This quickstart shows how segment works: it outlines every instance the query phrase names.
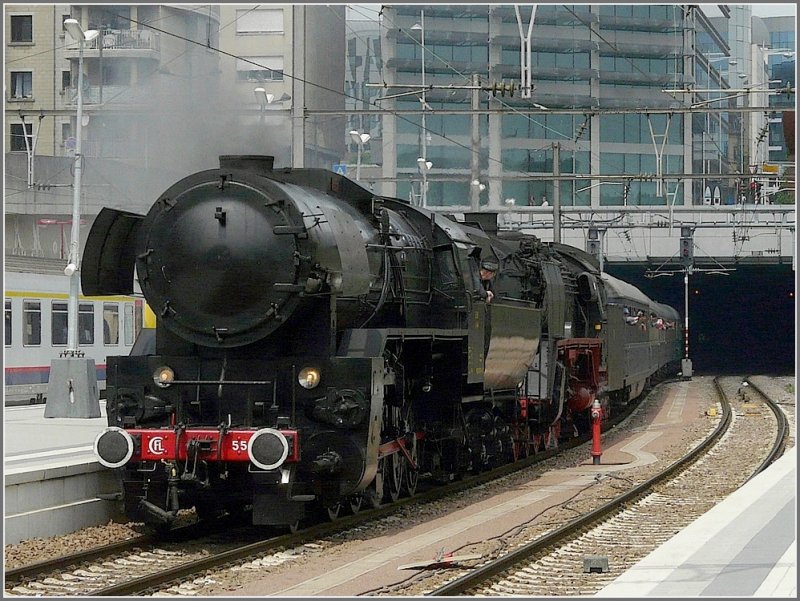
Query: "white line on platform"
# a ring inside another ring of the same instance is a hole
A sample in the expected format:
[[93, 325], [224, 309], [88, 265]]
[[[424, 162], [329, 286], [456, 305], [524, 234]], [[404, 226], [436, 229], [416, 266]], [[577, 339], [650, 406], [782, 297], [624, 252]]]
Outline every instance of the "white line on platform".
[[76, 447], [57, 450], [53, 450], [19, 455], [5, 455], [5, 464], [39, 458], [81, 453], [89, 451], [89, 452], [93, 451], [93, 445]]

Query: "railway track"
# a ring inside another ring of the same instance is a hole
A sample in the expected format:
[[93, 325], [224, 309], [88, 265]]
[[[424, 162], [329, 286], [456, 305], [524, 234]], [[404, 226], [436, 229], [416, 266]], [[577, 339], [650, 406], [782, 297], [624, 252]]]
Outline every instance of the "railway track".
[[[6, 594], [23, 596], [60, 595], [125, 596], [154, 591], [207, 570], [237, 563], [261, 555], [299, 546], [316, 539], [334, 534], [389, 515], [410, 504], [431, 502], [487, 483], [493, 480], [530, 467], [563, 451], [587, 442], [587, 438], [579, 437], [557, 449], [545, 451], [512, 464], [507, 464], [418, 494], [378, 508], [362, 509], [358, 514], [341, 517], [334, 521], [315, 524], [296, 533], [267, 536], [244, 545], [225, 542], [253, 536], [258, 530], [248, 525], [227, 534], [221, 543], [199, 534], [206, 525], [196, 524], [171, 533], [166, 542], [155, 536], [145, 536], [6, 571]], [[630, 415], [640, 403], [630, 403], [627, 408], [605, 424], [605, 429], [612, 429]]]
[[[718, 425], [706, 440], [653, 477], [562, 527], [469, 571], [426, 593], [431, 596], [476, 595], [482, 596], [515, 595], [586, 595], [595, 593], [644, 556], [780, 456], [788, 430], [786, 416], [766, 394], [761, 402], [742, 390], [741, 379], [715, 380], [722, 409]], [[735, 452], [748, 447], [748, 453]], [[750, 388], [760, 391], [749, 381]]]
[[[63, 563], [49, 571], [40, 571], [36, 579], [23, 578], [10, 585], [7, 577], [6, 592], [15, 595], [78, 595], [117, 596], [154, 593], [166, 590], [179, 594], [184, 590], [180, 583], [187, 585], [202, 580], [199, 576], [204, 572], [234, 566], [238, 569], [271, 565], [296, 558], [306, 544], [311, 547], [320, 539], [356, 528], [366, 522], [387, 516], [410, 504], [428, 502], [485, 483], [554, 455], [551, 451], [513, 465], [467, 478], [450, 486], [435, 489], [378, 509], [362, 510], [359, 514], [316, 525], [294, 534], [267, 537], [245, 545], [222, 545], [217, 542], [192, 541], [179, 547], [165, 547], [156, 542], [146, 548], [140, 543], [136, 550], [104, 556], [89, 565], [73, 563]], [[640, 526], [634, 528], [639, 541], [628, 531], [627, 538], [632, 546], [646, 548], [657, 535]], [[742, 422], [771, 415], [765, 410], [756, 415], [741, 401], [737, 401], [741, 407], [732, 413], [732, 419]], [[494, 585], [489, 594], [509, 594], [509, 585], [500, 583]], [[671, 503], [667, 500], [649, 502], [655, 507], [660, 502], [662, 516]], [[573, 557], [580, 561], [586, 549], [571, 550]], [[632, 564], [643, 553], [634, 549], [629, 552]], [[627, 504], [632, 507], [639, 504], [632, 498]], [[252, 531], [252, 527], [242, 529], [241, 533]], [[603, 575], [591, 574], [595, 581]], [[618, 416], [618, 422], [627, 416]], [[602, 545], [596, 553], [602, 553]], [[610, 526], [611, 531], [618, 527]]]

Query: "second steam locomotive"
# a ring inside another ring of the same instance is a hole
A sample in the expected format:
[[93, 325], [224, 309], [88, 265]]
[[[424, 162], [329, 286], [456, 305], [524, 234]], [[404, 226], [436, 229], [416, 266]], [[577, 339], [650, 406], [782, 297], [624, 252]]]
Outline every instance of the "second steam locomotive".
[[[101, 463], [120, 472], [127, 516], [160, 525], [171, 524], [180, 508], [210, 516], [252, 507], [253, 523], [294, 526], [313, 511], [335, 516], [343, 506], [375, 505], [415, 491], [420, 476], [445, 480], [528, 455], [586, 430], [593, 405], [606, 411], [639, 395], [649, 380], [675, 367], [681, 356], [682, 336], [676, 310], [653, 301], [636, 288], [599, 271], [596, 259], [580, 250], [518, 233], [502, 233], [483, 215], [467, 215], [463, 223], [392, 198], [376, 196], [342, 176], [319, 169], [273, 169], [271, 156], [224, 156], [219, 168], [192, 174], [166, 190], [145, 216], [103, 209], [92, 228], [82, 264], [82, 287], [88, 296], [131, 292], [135, 276], [158, 321], [151, 353], [107, 359], [107, 428], [94, 442]], [[482, 279], [482, 266], [495, 274], [488, 282]]]

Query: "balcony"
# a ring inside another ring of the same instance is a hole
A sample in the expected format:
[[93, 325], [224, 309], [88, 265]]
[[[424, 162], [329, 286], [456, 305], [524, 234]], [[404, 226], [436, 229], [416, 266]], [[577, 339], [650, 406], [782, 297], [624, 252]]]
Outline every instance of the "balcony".
[[[84, 46], [84, 58], [99, 58], [101, 54], [106, 58], [144, 58], [158, 60], [160, 53], [160, 37], [158, 33], [148, 30], [128, 30], [106, 29], [101, 31], [99, 36]], [[69, 44], [65, 50], [65, 58], [70, 59], [77, 59], [79, 55], [79, 46], [68, 35], [66, 38]]]
[[[126, 107], [130, 108], [148, 103], [152, 101], [150, 89], [145, 86], [117, 85], [88, 85], [84, 84], [83, 105], [88, 106], [101, 104], [107, 107], [112, 106], [120, 108]], [[77, 86], [62, 89], [63, 101], [66, 106], [77, 106]]]

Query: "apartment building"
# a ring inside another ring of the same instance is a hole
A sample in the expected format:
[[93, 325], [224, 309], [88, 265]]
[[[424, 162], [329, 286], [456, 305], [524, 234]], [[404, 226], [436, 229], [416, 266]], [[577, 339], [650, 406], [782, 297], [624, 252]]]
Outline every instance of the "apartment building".
[[[221, 154], [274, 154], [278, 165], [330, 167], [344, 153], [344, 116], [304, 119], [306, 109], [343, 109], [344, 7], [283, 5], [42, 5], [5, 5], [6, 61], [5, 135], [5, 216], [7, 252], [49, 256], [64, 225], [71, 217], [80, 46], [63, 28], [65, 18], [75, 18], [84, 31], [96, 30], [99, 35], [83, 44], [82, 213], [89, 223], [103, 206], [144, 214], [157, 196], [176, 180], [191, 172], [215, 166]], [[263, 101], [253, 93], [256, 87], [264, 90]]]

